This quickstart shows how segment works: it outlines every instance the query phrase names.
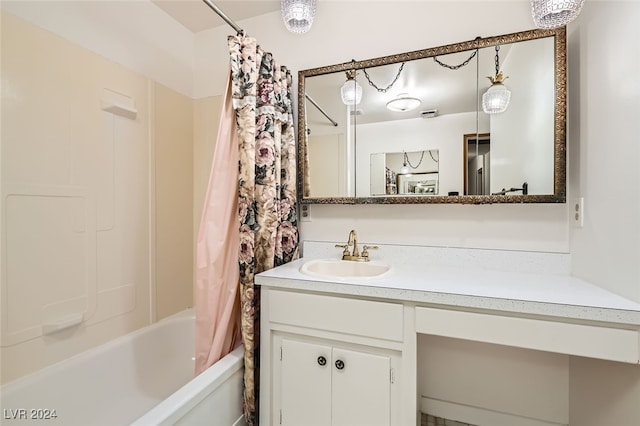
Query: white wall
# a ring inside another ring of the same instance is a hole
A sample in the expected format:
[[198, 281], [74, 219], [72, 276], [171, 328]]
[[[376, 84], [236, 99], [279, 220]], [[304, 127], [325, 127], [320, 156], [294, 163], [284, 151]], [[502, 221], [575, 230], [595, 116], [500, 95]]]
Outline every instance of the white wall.
[[[320, 66], [370, 58], [473, 39], [478, 35], [489, 36], [531, 29], [530, 3], [525, 1], [489, 2], [378, 1], [374, 2], [320, 1], [314, 26], [306, 35], [292, 36], [283, 26], [279, 12], [238, 22], [248, 34], [257, 38], [264, 49], [273, 52], [276, 59], [294, 71], [294, 87], [297, 87], [297, 71]], [[311, 221], [301, 223], [301, 238], [322, 241], [343, 241], [351, 229], [357, 229], [363, 242], [453, 246], [561, 252], [569, 251], [569, 222], [567, 205], [433, 205], [345, 206], [315, 205], [311, 207]], [[228, 68], [220, 66], [228, 63], [226, 37], [232, 31], [224, 27], [196, 33], [196, 60], [195, 93], [199, 97], [222, 93]]]
[[636, 301], [640, 301], [640, 170], [637, 163], [640, 156], [640, 80], [638, 72], [640, 68], [640, 50], [637, 45], [640, 38], [640, 2], [587, 2], [576, 24], [569, 27], [568, 35], [569, 53], [569, 164], [570, 202], [577, 197], [584, 197], [584, 228], [571, 227], [571, 246], [573, 274]]

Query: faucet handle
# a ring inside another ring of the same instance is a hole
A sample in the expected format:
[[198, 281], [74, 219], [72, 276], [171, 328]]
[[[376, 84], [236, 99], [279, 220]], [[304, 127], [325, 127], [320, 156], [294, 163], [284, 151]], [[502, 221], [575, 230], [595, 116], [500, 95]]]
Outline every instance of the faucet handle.
[[335, 248], [342, 248], [343, 250], [343, 257], [345, 256], [349, 256], [350, 254], [348, 249], [349, 245], [350, 244], [337, 244], [336, 243]]
[[368, 258], [369, 255], [368, 250], [376, 250], [380, 247], [376, 246], [371, 246], [363, 245], [362, 256]]

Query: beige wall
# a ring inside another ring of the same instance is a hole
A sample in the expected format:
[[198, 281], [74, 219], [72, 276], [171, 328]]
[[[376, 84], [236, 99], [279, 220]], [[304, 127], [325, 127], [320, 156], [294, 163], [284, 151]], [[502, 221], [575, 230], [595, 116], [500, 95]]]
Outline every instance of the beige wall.
[[194, 162], [194, 100], [156, 83], [154, 86], [154, 122], [153, 131], [155, 146], [155, 191], [156, 235], [155, 240], [156, 254], [155, 301], [156, 319], [160, 319], [193, 306], [193, 230]]
[[[194, 120], [193, 125], [194, 131], [193, 164], [194, 162], [193, 179], [194, 194], [193, 201], [193, 241], [196, 241], [206, 194], [208, 187], [214, 152], [217, 140], [217, 135], [219, 124], [219, 119], [223, 104], [223, 96], [214, 96], [206, 98], [198, 99], [194, 101]], [[195, 252], [195, 244], [193, 244], [193, 249]]]
[[636, 426], [640, 421], [640, 366], [578, 357], [570, 357], [570, 424], [577, 426], [601, 426], [605, 425]]
[[[569, 357], [565, 355], [462, 340], [436, 336], [418, 335], [418, 387], [419, 397], [425, 397], [444, 402], [450, 402], [466, 407], [479, 408], [498, 414], [520, 417], [522, 424], [529, 424], [530, 419], [557, 424], [567, 424], [569, 419]], [[457, 420], [478, 424], [473, 415], [470, 419], [458, 418]]]

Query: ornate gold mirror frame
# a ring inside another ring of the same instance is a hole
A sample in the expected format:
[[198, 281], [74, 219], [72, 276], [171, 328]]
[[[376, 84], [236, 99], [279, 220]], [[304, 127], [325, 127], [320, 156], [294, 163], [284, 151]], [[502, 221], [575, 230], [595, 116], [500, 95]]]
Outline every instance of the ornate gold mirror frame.
[[[306, 204], [420, 204], [424, 203], [455, 204], [527, 203], [566, 203], [566, 101], [567, 97], [566, 76], [566, 31], [564, 27], [552, 30], [533, 30], [485, 38], [479, 38], [469, 41], [361, 61], [354, 61], [311, 69], [299, 71], [298, 76], [298, 132], [297, 155], [298, 160], [297, 177], [298, 196], [301, 203]], [[555, 91], [554, 114], [554, 161], [553, 194], [533, 195], [512, 194], [502, 195], [450, 195], [404, 196], [349, 197], [340, 197], [316, 198], [308, 196], [308, 159], [305, 108], [305, 78], [355, 69], [358, 70], [460, 52], [542, 38], [554, 37], [554, 75]]]

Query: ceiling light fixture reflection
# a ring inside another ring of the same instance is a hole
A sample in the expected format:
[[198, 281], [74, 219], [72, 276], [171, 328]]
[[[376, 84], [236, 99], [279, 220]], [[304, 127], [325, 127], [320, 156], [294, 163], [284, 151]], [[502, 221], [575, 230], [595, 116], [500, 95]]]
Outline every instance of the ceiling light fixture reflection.
[[407, 112], [417, 108], [421, 105], [421, 101], [417, 98], [411, 97], [406, 93], [401, 93], [394, 99], [388, 102], [386, 106], [389, 110], [399, 112]]

